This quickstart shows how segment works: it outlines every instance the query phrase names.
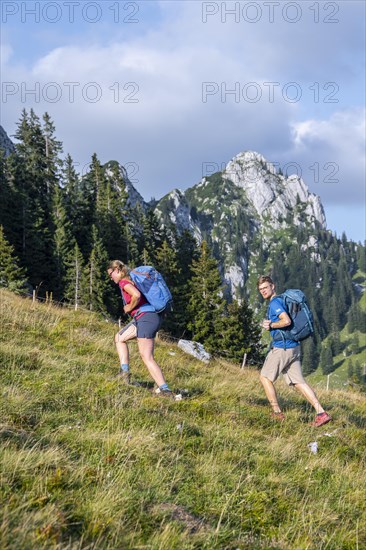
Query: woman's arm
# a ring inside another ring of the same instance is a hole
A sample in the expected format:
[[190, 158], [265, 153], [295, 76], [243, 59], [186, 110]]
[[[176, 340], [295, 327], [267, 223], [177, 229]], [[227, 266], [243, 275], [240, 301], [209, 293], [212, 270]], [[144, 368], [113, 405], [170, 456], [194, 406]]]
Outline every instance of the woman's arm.
[[131, 300], [129, 304], [124, 305], [124, 311], [125, 313], [129, 313], [136, 308], [139, 302], [141, 297], [141, 293], [139, 291], [133, 284], [129, 283], [124, 286], [123, 290], [131, 296]]

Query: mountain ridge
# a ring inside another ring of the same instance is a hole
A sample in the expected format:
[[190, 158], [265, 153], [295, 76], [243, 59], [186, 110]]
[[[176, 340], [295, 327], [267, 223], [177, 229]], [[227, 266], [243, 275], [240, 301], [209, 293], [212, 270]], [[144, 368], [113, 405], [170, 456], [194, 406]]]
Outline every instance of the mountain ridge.
[[[208, 240], [222, 268], [222, 275], [231, 294], [239, 297], [243, 295], [243, 289], [248, 278], [255, 254], [251, 252], [253, 242], [260, 239], [265, 247], [270, 247], [274, 231], [286, 230], [292, 226], [304, 227], [311, 233], [317, 229], [326, 229], [326, 219], [320, 197], [310, 192], [305, 182], [297, 175], [285, 176], [260, 154], [253, 151], [245, 151], [232, 158], [223, 171], [202, 178], [200, 182], [184, 191], [176, 188], [156, 202], [155, 211], [162, 225], [174, 224], [179, 232], [189, 229], [199, 242]], [[316, 254], [316, 238], [313, 234], [303, 246], [312, 246]]]

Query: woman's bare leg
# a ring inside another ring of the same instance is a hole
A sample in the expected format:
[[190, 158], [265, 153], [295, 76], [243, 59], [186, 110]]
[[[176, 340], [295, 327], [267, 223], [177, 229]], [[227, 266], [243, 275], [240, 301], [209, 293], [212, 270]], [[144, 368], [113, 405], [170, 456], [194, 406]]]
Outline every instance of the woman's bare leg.
[[117, 333], [115, 336], [115, 342], [118, 355], [120, 360], [120, 364], [129, 364], [129, 351], [126, 342], [132, 339], [136, 338], [137, 332], [136, 326], [132, 325], [121, 334]]
[[160, 367], [154, 358], [154, 339], [142, 338], [137, 338], [138, 347], [142, 359], [145, 365], [148, 369], [150, 374], [157, 385], [160, 386], [166, 383], [166, 382]]

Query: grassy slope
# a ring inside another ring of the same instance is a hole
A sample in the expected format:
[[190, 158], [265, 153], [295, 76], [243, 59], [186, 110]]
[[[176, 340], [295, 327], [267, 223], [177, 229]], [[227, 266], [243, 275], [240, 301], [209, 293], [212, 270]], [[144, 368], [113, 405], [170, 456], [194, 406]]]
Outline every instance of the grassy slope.
[[[352, 549], [366, 547], [366, 515], [364, 506], [366, 398], [360, 394], [341, 391], [319, 392], [321, 399], [334, 417], [333, 423], [318, 431], [308, 426], [313, 413], [299, 397], [280, 383], [282, 402], [288, 413], [283, 425], [272, 421], [258, 381], [258, 373], [217, 362], [204, 366], [171, 344], [157, 344], [156, 356], [173, 388], [187, 388], [192, 397], [176, 403], [156, 398], [143, 388], [119, 386], [113, 379], [117, 366], [112, 340], [116, 327], [92, 315], [36, 304], [1, 290], [1, 426], [0, 547], [5, 549], [50, 548], [103, 548], [186, 549], [192, 548], [259, 549]], [[135, 379], [150, 380], [133, 346], [131, 360]], [[319, 448], [318, 454], [312, 454], [307, 445], [317, 439]]]

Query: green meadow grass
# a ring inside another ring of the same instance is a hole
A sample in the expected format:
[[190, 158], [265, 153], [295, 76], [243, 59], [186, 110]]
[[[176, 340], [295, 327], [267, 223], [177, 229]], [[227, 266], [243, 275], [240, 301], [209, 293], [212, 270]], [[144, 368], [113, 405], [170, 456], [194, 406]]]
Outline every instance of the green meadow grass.
[[[204, 364], [185, 354], [173, 344], [157, 342], [156, 355], [171, 386], [176, 390], [187, 390], [189, 396], [178, 403], [156, 398], [146, 387], [121, 386], [115, 379], [118, 363], [113, 342], [116, 326], [90, 313], [72, 311], [32, 302], [1, 290], [0, 376], [1, 392], [0, 548], [17, 550], [38, 548], [73, 549], [361, 549], [366, 547], [365, 479], [366, 417], [366, 397], [359, 393], [345, 390], [319, 391], [321, 401], [334, 418], [333, 422], [318, 430], [309, 426], [314, 411], [295, 393], [279, 381], [278, 388], [287, 419], [279, 424], [271, 420], [257, 372], [218, 361]], [[138, 355], [136, 345], [131, 344], [132, 379], [148, 384], [149, 376]], [[313, 454], [307, 444], [318, 442], [318, 454]]]

